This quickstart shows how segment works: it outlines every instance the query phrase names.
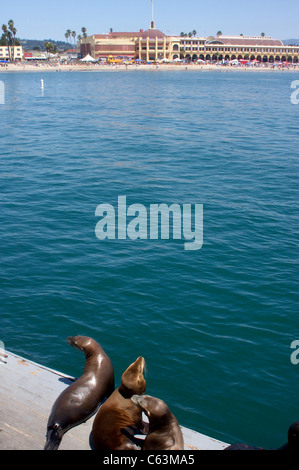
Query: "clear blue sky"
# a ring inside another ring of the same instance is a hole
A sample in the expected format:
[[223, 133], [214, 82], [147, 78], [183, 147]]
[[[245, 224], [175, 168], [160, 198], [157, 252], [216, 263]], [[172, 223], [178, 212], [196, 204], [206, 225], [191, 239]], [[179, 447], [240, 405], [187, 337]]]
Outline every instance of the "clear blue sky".
[[[237, 35], [241, 33], [245, 35], [258, 35], [262, 32], [273, 37], [282, 39], [299, 38], [298, 14], [299, 10], [299, 0], [282, 1], [274, 0], [170, 0], [154, 0], [154, 12], [155, 26], [167, 34], [178, 34], [183, 31], [187, 33], [195, 29], [199, 35], [206, 36], [215, 35], [219, 29], [224, 34]], [[148, 29], [151, 18], [151, 0], [12, 0], [8, 1], [2, 0], [0, 24], [6, 23], [12, 18], [18, 31], [17, 36], [21, 38], [32, 39], [44, 39], [65, 40], [64, 34], [68, 28], [80, 35], [82, 26], [87, 27], [87, 33], [91, 34], [107, 32], [111, 27], [115, 31], [139, 31], [140, 28]]]

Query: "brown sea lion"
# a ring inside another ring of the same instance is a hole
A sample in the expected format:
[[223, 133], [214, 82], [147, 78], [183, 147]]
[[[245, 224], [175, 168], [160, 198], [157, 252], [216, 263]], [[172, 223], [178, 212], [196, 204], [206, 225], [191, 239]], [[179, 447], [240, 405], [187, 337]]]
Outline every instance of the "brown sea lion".
[[146, 381], [143, 375], [146, 360], [142, 357], [138, 357], [135, 362], [130, 365], [122, 375], [121, 381], [120, 385], [100, 408], [94, 420], [91, 436], [91, 445], [94, 450], [140, 450], [140, 446], [134, 440], [134, 433], [138, 430], [142, 430], [143, 426], [142, 419], [142, 410], [134, 405], [130, 399], [133, 394], [144, 394], [146, 387]]
[[182, 431], [177, 420], [163, 400], [147, 395], [134, 395], [130, 398], [132, 402], [145, 412], [149, 420], [149, 431], [144, 441], [142, 448], [142, 450], [184, 450], [184, 443]]
[[83, 372], [83, 374], [61, 393], [56, 400], [53, 406], [48, 420], [46, 442], [43, 450], [57, 450], [64, 434], [71, 428], [85, 421], [96, 412], [102, 401], [114, 391], [114, 370], [111, 361], [100, 345], [93, 339], [89, 337], [79, 335], [74, 337], [68, 337], [67, 342], [72, 346], [84, 352], [86, 360]]

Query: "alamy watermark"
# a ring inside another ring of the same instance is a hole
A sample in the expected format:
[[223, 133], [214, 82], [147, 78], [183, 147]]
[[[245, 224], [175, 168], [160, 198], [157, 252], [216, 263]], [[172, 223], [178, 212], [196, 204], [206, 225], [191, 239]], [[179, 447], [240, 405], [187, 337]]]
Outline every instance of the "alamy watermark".
[[299, 364], [299, 340], [295, 340], [290, 344], [291, 349], [294, 349], [290, 357], [291, 363], [295, 365]]
[[4, 342], [0, 340], [0, 365], [2, 364], [6, 364], [5, 358], [8, 356], [5, 354], [5, 349]]
[[3, 104], [5, 104], [5, 86], [3, 81], [0, 81], [0, 105]]
[[184, 250], [198, 250], [202, 247], [203, 241], [203, 204], [194, 204], [194, 211], [192, 211], [192, 204], [188, 203], [181, 205], [174, 203], [169, 206], [165, 203], [159, 204], [150, 204], [149, 210], [142, 204], [135, 203], [127, 206], [126, 196], [118, 196], [117, 215], [117, 221], [115, 208], [110, 204], [104, 203], [97, 206], [94, 214], [101, 219], [96, 224], [95, 231], [96, 237], [100, 240], [108, 239], [113, 240], [117, 239], [123, 240], [128, 238], [132, 240], [143, 239], [156, 240], [160, 238], [165, 240], [171, 238], [171, 233], [170, 228], [172, 219], [172, 237], [174, 240], [185, 239]]
[[299, 80], [294, 80], [293, 82], [292, 80], [291, 87], [292, 89], [296, 89], [291, 93], [291, 103], [295, 105], [299, 104]]

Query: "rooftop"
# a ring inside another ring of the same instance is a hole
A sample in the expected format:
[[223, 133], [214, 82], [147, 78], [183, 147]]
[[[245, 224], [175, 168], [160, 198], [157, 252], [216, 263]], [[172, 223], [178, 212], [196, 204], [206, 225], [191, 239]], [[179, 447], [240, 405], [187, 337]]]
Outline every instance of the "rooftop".
[[282, 40], [273, 39], [270, 37], [253, 37], [247, 36], [249, 37], [243, 36], [223, 36], [211, 37], [211, 36], [207, 38], [207, 44], [233, 45], [248, 46], [255, 46], [275, 47], [275, 46], [279, 47], [283, 46]]

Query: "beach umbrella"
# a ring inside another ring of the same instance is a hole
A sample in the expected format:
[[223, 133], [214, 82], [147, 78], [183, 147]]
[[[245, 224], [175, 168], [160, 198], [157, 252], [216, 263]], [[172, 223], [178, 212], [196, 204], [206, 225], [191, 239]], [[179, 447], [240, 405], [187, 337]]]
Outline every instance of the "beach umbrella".
[[178, 58], [174, 59], [174, 62], [182, 62], [182, 60]]
[[161, 60], [163, 61], [161, 62], [170, 62], [170, 60], [165, 58]]

